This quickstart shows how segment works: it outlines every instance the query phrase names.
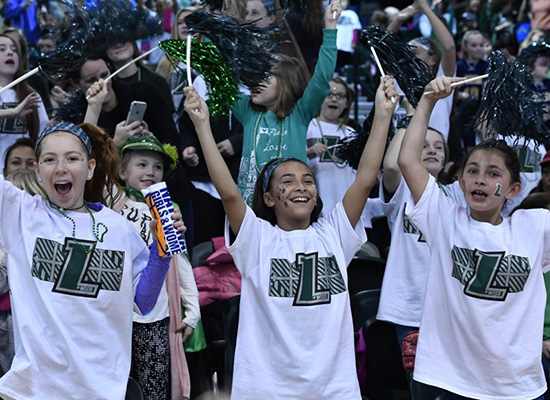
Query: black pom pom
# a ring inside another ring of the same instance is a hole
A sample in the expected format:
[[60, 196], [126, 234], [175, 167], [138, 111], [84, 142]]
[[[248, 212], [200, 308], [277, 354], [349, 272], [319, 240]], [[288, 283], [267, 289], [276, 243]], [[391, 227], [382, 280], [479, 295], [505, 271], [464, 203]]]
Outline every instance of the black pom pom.
[[424, 91], [426, 85], [434, 78], [433, 74], [428, 65], [416, 57], [407, 43], [391, 32], [385, 29], [374, 26], [371, 26], [361, 31], [359, 38], [362, 45], [369, 49], [368, 53], [371, 54], [370, 47], [374, 48], [379, 58], [385, 73], [396, 79], [400, 87], [404, 92], [406, 97], [413, 107], [417, 106], [418, 102]]
[[357, 170], [362, 154], [367, 142], [374, 118], [375, 109], [374, 105], [363, 124], [363, 131], [358, 131], [351, 135], [345, 137], [340, 140], [341, 146], [337, 148], [336, 153], [337, 157], [346, 161], [353, 169]]
[[523, 49], [518, 57], [518, 61], [528, 66], [532, 64], [538, 57], [545, 57], [550, 58], [550, 44], [543, 41], [541, 42], [534, 42], [524, 49]]
[[204, 0], [200, 3], [205, 7], [206, 7], [212, 11], [222, 10], [224, 6], [224, 0]]
[[92, 38], [93, 27], [87, 14], [82, 8], [75, 6], [73, 2], [62, 0], [60, 3], [66, 11], [65, 16], [63, 20], [62, 27], [56, 37], [57, 44], [55, 50], [45, 53], [40, 53], [36, 59], [36, 63], [41, 67], [42, 72], [49, 76], [55, 76], [59, 79], [65, 79], [67, 75], [79, 68], [84, 57], [89, 50], [89, 43]]
[[55, 112], [53, 116], [53, 120], [71, 122], [75, 124], [79, 124], [84, 121], [85, 113], [87, 105], [83, 94], [79, 89], [63, 103]]
[[279, 50], [277, 43], [270, 38], [270, 34], [279, 32], [278, 28], [255, 28], [249, 25], [239, 25], [229, 18], [199, 10], [188, 15], [185, 19], [190, 33], [199, 33], [205, 35], [217, 47], [226, 63], [233, 69], [235, 78], [251, 90], [260, 89], [264, 81], [270, 76], [272, 67], [276, 61], [275, 53]]
[[93, 41], [91, 44], [96, 50], [104, 48], [109, 45], [120, 43], [131, 42], [153, 36], [163, 34], [163, 28], [162, 22], [158, 16], [154, 16], [142, 9], [128, 7], [126, 3], [122, 1], [107, 1], [102, 3], [101, 7], [89, 8], [86, 11], [93, 27], [92, 37]]
[[538, 144], [550, 144], [550, 133], [544, 122], [544, 110], [541, 95], [530, 88], [532, 80], [529, 68], [515, 60], [507, 61], [501, 51], [495, 51], [489, 57], [488, 79], [483, 90], [479, 108], [475, 118], [476, 124], [479, 129], [487, 129], [487, 136], [516, 136], [523, 137], [529, 140], [533, 140]]

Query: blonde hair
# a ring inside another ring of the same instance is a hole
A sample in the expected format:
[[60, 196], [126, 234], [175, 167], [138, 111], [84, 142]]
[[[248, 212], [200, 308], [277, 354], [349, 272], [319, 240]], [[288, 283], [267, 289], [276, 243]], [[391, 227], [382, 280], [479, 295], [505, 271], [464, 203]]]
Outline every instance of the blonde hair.
[[38, 194], [45, 198], [48, 197], [46, 193], [38, 181], [37, 176], [34, 170], [26, 169], [22, 169], [11, 172], [6, 178], [6, 180], [12, 183], [12, 184], [20, 189], [24, 190], [33, 196]]
[[[155, 72], [162, 76], [166, 79], [170, 79], [171, 75], [173, 71], [173, 67], [164, 53], [156, 68]], [[171, 35], [171, 39], [182, 40], [187, 38], [180, 38], [178, 35], [178, 28], [177, 30], [179, 16], [184, 12], [192, 13], [198, 9], [194, 7], [187, 7], [179, 10], [174, 17]]]
[[467, 45], [470, 38], [477, 35], [481, 35], [484, 40], [485, 38], [482, 33], [478, 30], [467, 30], [463, 36], [461, 43], [461, 53], [463, 58], [466, 58], [467, 55], [466, 50]]
[[546, 36], [544, 31], [540, 29], [536, 28], [537, 29], [532, 29], [528, 34], [526, 38], [521, 42], [520, 47], [520, 51], [524, 49], [534, 42], [533, 37], [538, 34], [541, 34], [543, 37], [543, 41], [545, 37]]

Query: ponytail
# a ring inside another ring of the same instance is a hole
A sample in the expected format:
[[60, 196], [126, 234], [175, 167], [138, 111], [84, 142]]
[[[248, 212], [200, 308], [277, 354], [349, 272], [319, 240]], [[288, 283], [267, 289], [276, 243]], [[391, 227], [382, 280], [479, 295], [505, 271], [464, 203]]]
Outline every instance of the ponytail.
[[96, 168], [92, 179], [86, 183], [84, 196], [87, 201], [96, 202], [100, 202], [106, 206], [111, 207], [119, 200], [123, 193], [122, 188], [116, 179], [116, 175], [119, 165], [119, 156], [114, 142], [107, 133], [94, 125], [87, 123], [79, 125], [89, 138], [92, 146], [92, 158], [96, 160]]

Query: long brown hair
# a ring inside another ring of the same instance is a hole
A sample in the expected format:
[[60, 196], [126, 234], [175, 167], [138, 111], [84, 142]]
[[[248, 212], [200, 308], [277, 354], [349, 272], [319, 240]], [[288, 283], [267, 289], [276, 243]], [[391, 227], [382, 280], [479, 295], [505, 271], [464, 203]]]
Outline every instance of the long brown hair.
[[84, 196], [87, 201], [96, 202], [100, 202], [108, 207], [112, 207], [123, 193], [122, 188], [116, 179], [119, 162], [119, 158], [116, 146], [111, 138], [107, 133], [96, 126], [88, 123], [84, 123], [79, 125], [89, 138], [92, 146], [92, 153], [91, 158], [96, 159], [96, 166], [92, 179], [86, 182]]
[[[278, 96], [273, 111], [278, 119], [282, 120], [291, 113], [297, 101], [302, 97], [309, 80], [309, 74], [306, 66], [301, 60], [281, 54], [278, 56], [279, 61], [273, 70], [273, 76], [277, 78]], [[257, 105], [251, 101], [251, 107], [256, 110], [265, 112], [267, 110], [265, 106]]]
[[[18, 68], [13, 78], [14, 81], [28, 71], [27, 45], [26, 41], [18, 30], [12, 29], [8, 29], [1, 32], [0, 36], [10, 39], [16, 48], [19, 60]], [[34, 141], [37, 138], [40, 127], [40, 123], [37, 109], [33, 109], [25, 118], [26, 125], [30, 136]], [[34, 92], [25, 80], [13, 87], [16, 93], [16, 97], [19, 102], [21, 102], [30, 94]]]

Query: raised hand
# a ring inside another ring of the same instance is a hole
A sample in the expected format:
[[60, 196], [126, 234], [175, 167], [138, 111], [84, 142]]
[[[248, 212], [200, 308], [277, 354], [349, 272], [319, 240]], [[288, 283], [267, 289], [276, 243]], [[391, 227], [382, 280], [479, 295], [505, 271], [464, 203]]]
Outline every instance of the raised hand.
[[21, 118], [25, 117], [32, 112], [34, 108], [38, 107], [42, 102], [40, 96], [34, 92], [29, 95], [13, 109], [7, 109], [11, 115], [9, 115], [10, 117]]
[[387, 75], [382, 78], [379, 86], [375, 95], [375, 103], [376, 111], [391, 115], [395, 109], [399, 96], [393, 82], [393, 77]]
[[341, 0], [333, 0], [327, 7], [325, 11], [325, 28], [330, 29], [336, 29], [337, 23], [342, 11]]
[[190, 118], [195, 125], [199, 124], [209, 123], [210, 116], [208, 108], [205, 102], [196, 91], [194, 87], [190, 86], [185, 88], [184, 87], [185, 101], [184, 106]]

